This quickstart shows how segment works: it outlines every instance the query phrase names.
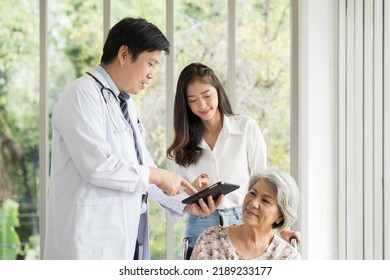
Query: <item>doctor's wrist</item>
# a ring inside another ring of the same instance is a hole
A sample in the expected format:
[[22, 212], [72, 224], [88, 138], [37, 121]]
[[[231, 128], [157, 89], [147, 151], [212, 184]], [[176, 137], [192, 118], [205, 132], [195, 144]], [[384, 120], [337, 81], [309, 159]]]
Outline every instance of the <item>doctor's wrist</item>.
[[149, 182], [150, 184], [154, 184], [158, 186], [160, 185], [162, 181], [161, 179], [161, 175], [159, 171], [159, 168], [153, 167], [149, 167]]

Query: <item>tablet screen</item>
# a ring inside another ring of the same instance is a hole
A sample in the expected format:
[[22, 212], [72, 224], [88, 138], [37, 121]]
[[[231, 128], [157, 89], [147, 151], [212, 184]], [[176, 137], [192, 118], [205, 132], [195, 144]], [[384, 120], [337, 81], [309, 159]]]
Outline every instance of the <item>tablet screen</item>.
[[217, 182], [204, 189], [193, 195], [183, 200], [182, 199], [182, 203], [187, 204], [191, 204], [195, 202], [197, 203], [199, 199], [200, 198], [204, 198], [203, 199], [207, 204], [207, 196], [212, 195], [214, 201], [218, 198], [220, 194], [224, 194], [225, 195], [239, 188], [241, 186], [237, 185], [223, 182]]

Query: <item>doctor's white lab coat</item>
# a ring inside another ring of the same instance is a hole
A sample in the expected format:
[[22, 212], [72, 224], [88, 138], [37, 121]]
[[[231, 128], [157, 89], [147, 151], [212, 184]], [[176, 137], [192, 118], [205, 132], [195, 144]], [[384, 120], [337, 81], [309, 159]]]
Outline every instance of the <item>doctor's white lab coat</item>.
[[[115, 96], [119, 93], [117, 88], [105, 91], [90, 75], [85, 75], [72, 83], [67, 87], [57, 103], [52, 116], [53, 134], [53, 141], [51, 174], [44, 253], [44, 259], [133, 259], [141, 212], [141, 196], [148, 191], [149, 197], [165, 208], [174, 220], [182, 217], [184, 205], [179, 202], [175, 205], [157, 186], [148, 184], [149, 166], [155, 166], [145, 145], [145, 134], [140, 117], [131, 98], [128, 103], [131, 120], [134, 126], [144, 165], [138, 165], [132, 129], [123, 116]], [[149, 247], [147, 221], [147, 215], [142, 215], [146, 218], [143, 222], [146, 226], [140, 229], [141, 259], [149, 259]], [[108, 89], [110, 84], [101, 73], [94, 68], [88, 71], [94, 76]]]

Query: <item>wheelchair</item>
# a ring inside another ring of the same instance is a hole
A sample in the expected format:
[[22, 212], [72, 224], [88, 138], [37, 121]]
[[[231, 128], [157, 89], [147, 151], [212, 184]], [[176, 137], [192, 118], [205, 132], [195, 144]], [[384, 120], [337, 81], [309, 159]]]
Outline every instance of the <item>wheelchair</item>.
[[191, 255], [193, 250], [193, 247], [189, 247], [189, 242], [190, 244], [191, 239], [190, 237], [187, 237], [183, 238], [183, 253], [182, 251], [183, 260], [190, 260]]

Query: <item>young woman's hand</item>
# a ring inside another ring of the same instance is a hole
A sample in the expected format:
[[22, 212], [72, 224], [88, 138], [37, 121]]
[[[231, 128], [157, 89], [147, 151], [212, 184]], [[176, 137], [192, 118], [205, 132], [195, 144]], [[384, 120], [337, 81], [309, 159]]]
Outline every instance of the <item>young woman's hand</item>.
[[203, 188], [207, 187], [213, 183], [212, 179], [211, 178], [208, 174], [204, 173], [200, 175], [192, 182], [192, 186], [198, 190], [198, 191], [203, 189]]
[[217, 208], [221, 203], [223, 199], [224, 195], [222, 193], [215, 202], [210, 194], [207, 199], [207, 204], [202, 198], [198, 200], [198, 203], [193, 203], [189, 205], [187, 205], [184, 209], [184, 211], [192, 215], [201, 217], [205, 217], [211, 215]]

